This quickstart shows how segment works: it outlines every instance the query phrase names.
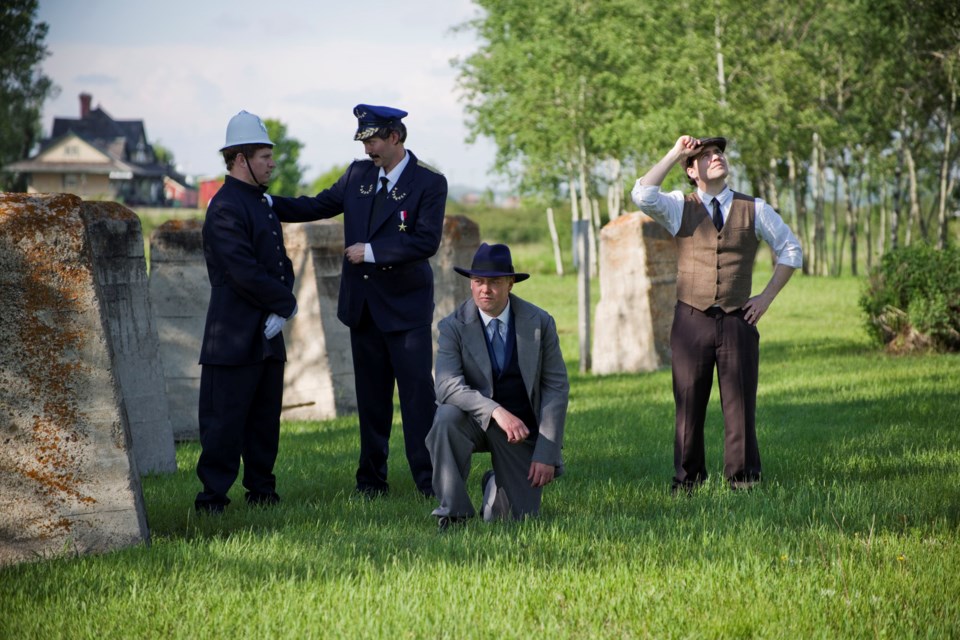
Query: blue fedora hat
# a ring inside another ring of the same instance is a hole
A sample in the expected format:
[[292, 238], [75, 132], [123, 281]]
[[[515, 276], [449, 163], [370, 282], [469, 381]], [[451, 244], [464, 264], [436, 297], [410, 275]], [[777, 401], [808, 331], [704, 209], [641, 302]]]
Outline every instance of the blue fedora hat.
[[516, 283], [530, 278], [529, 274], [514, 272], [510, 250], [505, 244], [498, 244], [490, 245], [482, 242], [475, 255], [470, 269], [455, 266], [454, 270], [461, 275], [468, 277], [484, 277], [489, 278], [514, 276]]

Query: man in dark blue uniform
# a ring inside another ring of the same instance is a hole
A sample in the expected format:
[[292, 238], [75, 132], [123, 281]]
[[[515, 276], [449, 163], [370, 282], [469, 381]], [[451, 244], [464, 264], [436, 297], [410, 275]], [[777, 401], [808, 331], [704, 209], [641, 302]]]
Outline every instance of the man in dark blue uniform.
[[286, 256], [280, 222], [270, 207], [266, 185], [275, 166], [272, 155], [272, 144], [261, 119], [243, 110], [228, 123], [225, 146], [221, 149], [228, 171], [224, 185], [212, 199], [208, 207], [203, 228], [203, 247], [211, 289], [200, 359], [202, 365], [199, 406], [199, 431], [202, 450], [196, 469], [204, 489], [195, 497], [196, 511], [220, 514], [230, 501], [226, 495], [238, 476], [241, 458], [244, 466], [243, 484], [248, 504], [271, 505], [279, 502], [273, 468], [277, 456], [285, 354], [282, 326], [298, 309], [292, 290], [294, 277], [291, 262]]
[[350, 328], [360, 428], [360, 453], [355, 490], [370, 497], [388, 492], [387, 469], [388, 446], [392, 423], [394, 384], [398, 388], [407, 458], [417, 487], [422, 494], [432, 497], [432, 463], [424, 441], [436, 412], [432, 368], [432, 322], [434, 302], [433, 274], [428, 259], [437, 252], [441, 239], [447, 191], [446, 178], [405, 150], [406, 128], [402, 120], [408, 113], [394, 108], [360, 104], [353, 109], [359, 124], [354, 139], [362, 142], [368, 159], [354, 161], [335, 185], [313, 197], [274, 198], [273, 209], [283, 216], [330, 218], [344, 213], [345, 247], [337, 317]]

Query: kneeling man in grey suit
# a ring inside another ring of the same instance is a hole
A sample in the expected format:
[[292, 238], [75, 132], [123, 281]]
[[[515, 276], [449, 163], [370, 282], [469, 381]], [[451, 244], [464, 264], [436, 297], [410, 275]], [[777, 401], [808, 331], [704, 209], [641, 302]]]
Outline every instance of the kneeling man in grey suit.
[[482, 514], [485, 521], [508, 518], [521, 519], [539, 514], [542, 488], [563, 472], [561, 448], [569, 394], [569, 384], [553, 318], [543, 310], [511, 294], [513, 284], [527, 279], [529, 274], [515, 272], [508, 246], [482, 244], [478, 249], [470, 269], [453, 267], [459, 274], [470, 278], [472, 296], [439, 323], [439, 340], [435, 375], [438, 409], [426, 442], [433, 464], [433, 486], [440, 504], [433, 512], [442, 531], [477, 514], [466, 490], [473, 452], [490, 452], [493, 468], [482, 477], [483, 497]]

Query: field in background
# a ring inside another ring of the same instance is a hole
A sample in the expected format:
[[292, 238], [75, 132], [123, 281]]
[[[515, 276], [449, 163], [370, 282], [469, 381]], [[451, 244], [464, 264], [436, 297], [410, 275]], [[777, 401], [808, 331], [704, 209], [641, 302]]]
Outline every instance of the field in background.
[[[890, 357], [869, 346], [856, 303], [862, 279], [794, 277], [762, 321], [758, 427], [766, 480], [751, 493], [730, 493], [720, 480], [722, 434], [716, 389], [708, 417], [707, 448], [711, 480], [690, 498], [671, 498], [673, 407], [669, 370], [597, 377], [577, 374], [576, 278], [537, 274], [514, 291], [551, 311], [558, 322], [572, 385], [565, 446], [567, 473], [546, 490], [542, 519], [520, 524], [469, 523], [461, 530], [438, 536], [430, 512], [435, 504], [419, 498], [405, 465], [399, 423], [391, 444], [391, 496], [368, 503], [351, 498], [358, 443], [355, 418], [284, 423], [277, 476], [284, 502], [273, 511], [246, 508], [240, 486], [231, 493], [234, 502], [222, 518], [197, 518], [192, 511], [198, 445], [178, 446], [178, 473], [143, 480], [153, 544], [101, 556], [63, 559], [0, 569], [0, 638], [531, 638], [659, 638], [956, 637], [960, 630], [960, 421], [957, 410], [960, 357], [945, 355]], [[475, 456], [471, 490], [476, 499], [488, 456]], [[517, 256], [547, 253], [540, 248], [523, 246]], [[755, 282], [763, 285], [770, 272], [762, 263]]]

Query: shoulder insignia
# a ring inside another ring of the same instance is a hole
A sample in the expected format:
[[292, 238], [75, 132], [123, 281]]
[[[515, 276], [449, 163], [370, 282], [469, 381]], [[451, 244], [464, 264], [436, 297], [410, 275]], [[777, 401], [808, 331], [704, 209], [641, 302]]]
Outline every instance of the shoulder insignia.
[[440, 175], [444, 175], [439, 170], [428, 164], [424, 162], [418, 158], [417, 161], [417, 165], [426, 169], [434, 173]]

